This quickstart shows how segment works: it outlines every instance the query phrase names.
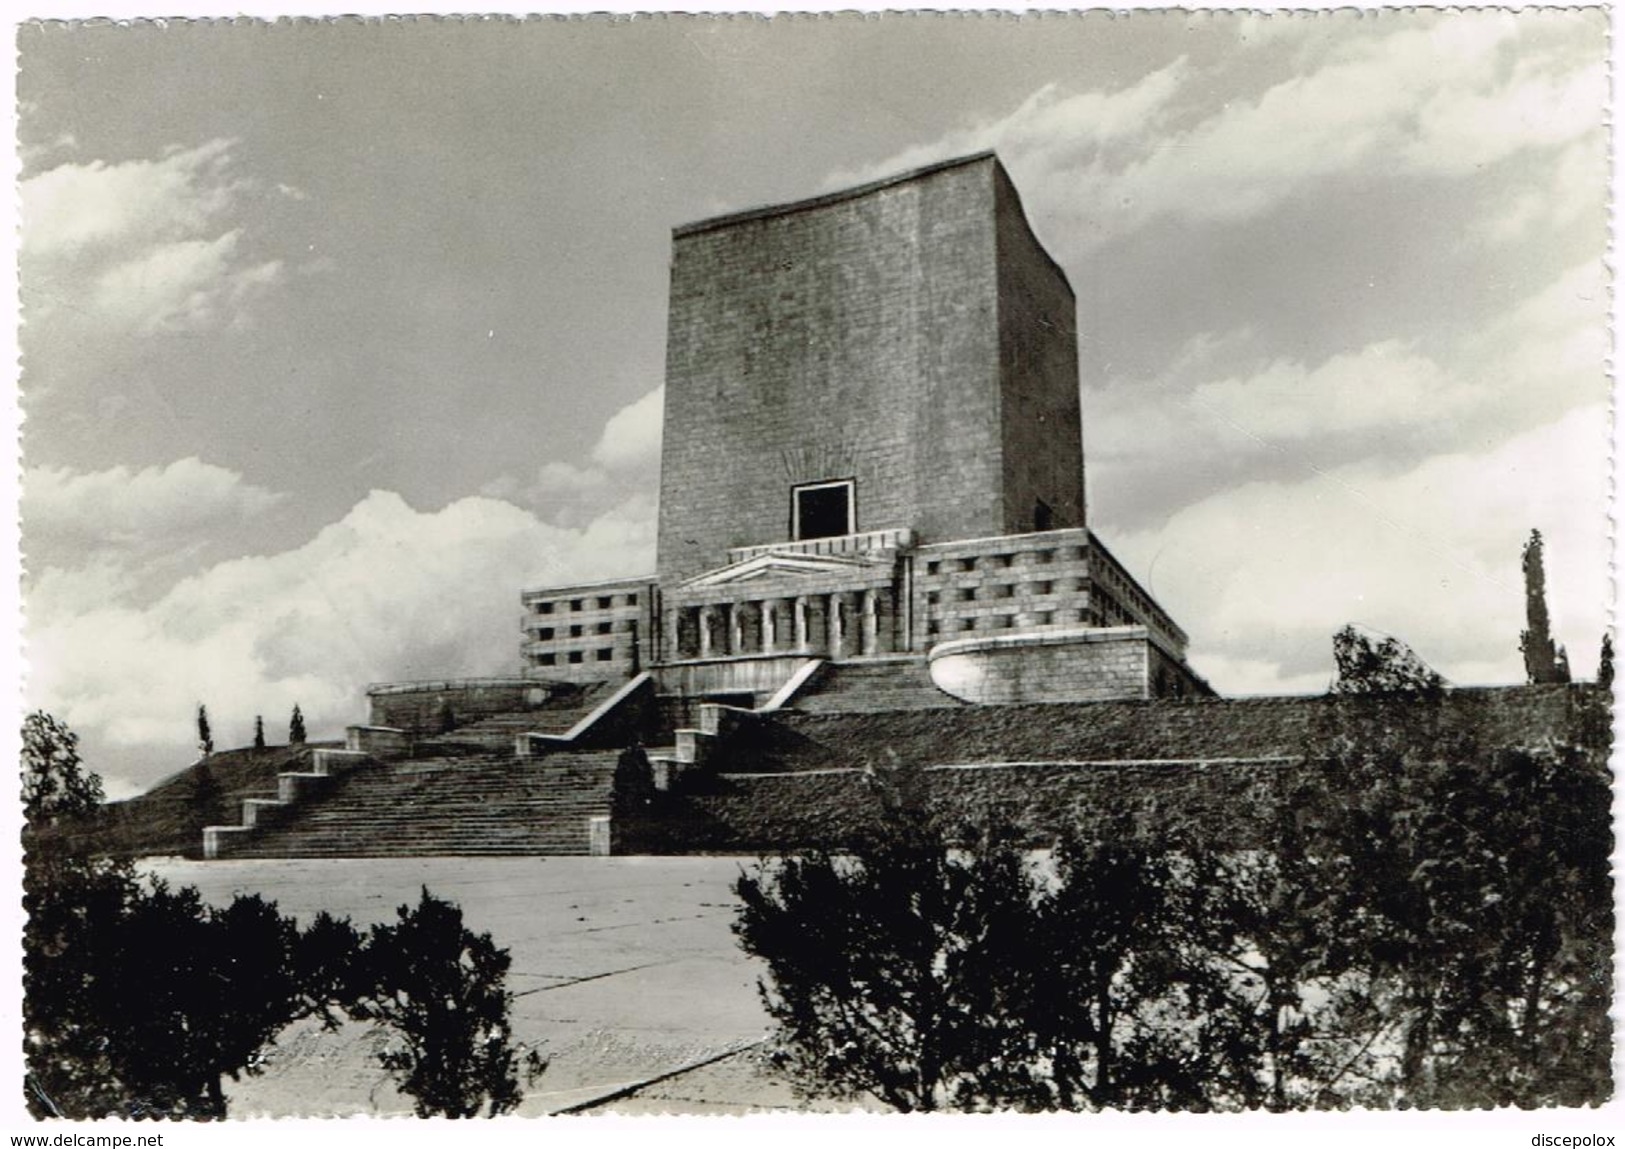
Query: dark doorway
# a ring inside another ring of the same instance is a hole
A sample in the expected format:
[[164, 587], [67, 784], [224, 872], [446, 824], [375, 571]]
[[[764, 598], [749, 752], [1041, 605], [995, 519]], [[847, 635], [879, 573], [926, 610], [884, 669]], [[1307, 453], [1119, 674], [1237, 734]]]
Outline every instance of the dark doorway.
[[1038, 532], [1050, 531], [1053, 527], [1053, 513], [1049, 505], [1042, 500], [1038, 500], [1035, 505], [1033, 515], [1034, 530]]
[[802, 487], [794, 489], [794, 537], [798, 540], [805, 540], [840, 536], [852, 533], [852, 481], [839, 481]]

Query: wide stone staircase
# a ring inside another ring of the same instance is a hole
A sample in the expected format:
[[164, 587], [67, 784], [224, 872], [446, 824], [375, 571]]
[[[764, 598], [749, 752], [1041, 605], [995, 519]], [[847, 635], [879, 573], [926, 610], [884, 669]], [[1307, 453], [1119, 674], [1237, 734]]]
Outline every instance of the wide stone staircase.
[[619, 684], [605, 682], [584, 684], [561, 693], [539, 707], [489, 716], [464, 725], [440, 735], [416, 740], [418, 755], [494, 752], [511, 750], [517, 735], [525, 733], [564, 734], [613, 694]]
[[794, 697], [787, 708], [811, 713], [864, 712], [959, 707], [967, 704], [937, 688], [931, 678], [926, 660], [917, 656], [891, 657], [830, 663]]
[[360, 764], [338, 779], [318, 799], [288, 807], [278, 819], [231, 843], [228, 858], [385, 857], [507, 855], [578, 855], [590, 853], [591, 819], [609, 815], [612, 783], [618, 755], [615, 751], [561, 753], [519, 759], [510, 752]]

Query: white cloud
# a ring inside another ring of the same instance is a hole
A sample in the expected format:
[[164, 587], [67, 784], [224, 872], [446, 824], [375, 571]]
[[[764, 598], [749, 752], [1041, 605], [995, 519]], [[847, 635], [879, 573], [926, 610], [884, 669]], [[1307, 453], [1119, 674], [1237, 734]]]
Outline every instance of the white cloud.
[[830, 182], [850, 182], [985, 148], [995, 148], [1010, 168], [1026, 202], [1051, 221], [1073, 251], [1164, 217], [1195, 223], [1255, 219], [1329, 178], [1378, 168], [1386, 175], [1461, 176], [1521, 152], [1555, 151], [1578, 140], [1601, 140], [1606, 94], [1603, 26], [1591, 17], [1532, 19], [1525, 13], [1470, 11], [1423, 22], [1372, 23], [1375, 34], [1347, 36], [1337, 49], [1255, 96], [1212, 103], [1208, 75], [1182, 58], [1122, 89], [1072, 92], [1046, 85], [1004, 118], [965, 128]]
[[254, 714], [283, 716], [297, 700], [319, 730], [331, 732], [365, 718], [363, 687], [372, 680], [512, 672], [518, 665], [519, 592], [528, 585], [644, 572], [653, 568], [654, 513], [648, 496], [630, 500], [577, 530], [551, 525], [510, 504], [487, 498], [466, 498], [435, 512], [419, 512], [390, 492], [374, 492], [304, 545], [287, 552], [224, 561], [180, 582], [145, 609], [128, 602], [116, 567], [47, 572], [28, 599], [29, 704], [56, 712], [98, 746], [145, 749], [152, 761], [144, 782], [184, 764], [194, 705], [207, 703], [225, 742], [248, 735]]
[[195, 235], [209, 228], [230, 206], [241, 185], [229, 177], [231, 140], [217, 139], [193, 149], [172, 151], [159, 160], [135, 160], [114, 164], [98, 161], [62, 164], [21, 182], [22, 225], [21, 245], [24, 256], [75, 259], [102, 250], [157, 243]]
[[1550, 58], [1539, 56], [1519, 61], [1505, 84], [1465, 91], [1448, 87], [1434, 93], [1417, 114], [1417, 133], [1407, 144], [1407, 161], [1419, 168], [1458, 176], [1499, 161], [1524, 148], [1553, 148], [1588, 136], [1597, 137], [1602, 114], [1607, 105], [1606, 63], [1600, 58], [1586, 66], [1567, 71]]
[[75, 556], [112, 550], [138, 553], [172, 548], [226, 522], [256, 516], [274, 508], [284, 496], [244, 481], [240, 473], [190, 457], [162, 466], [150, 466], [136, 471], [124, 465], [97, 472], [79, 472], [67, 467], [37, 466], [25, 470], [20, 511], [29, 536], [72, 546]]
[[1231, 424], [1248, 436], [1264, 440], [1299, 440], [1381, 428], [1400, 428], [1425, 436], [1433, 423], [1451, 423], [1475, 398], [1474, 387], [1449, 377], [1438, 364], [1396, 341], [1384, 341], [1351, 353], [1339, 354], [1312, 368], [1290, 360], [1277, 360], [1250, 377], [1231, 377], [1197, 386], [1189, 401], [1214, 418]]
[[1594, 404], [1484, 452], [1442, 455], [1396, 475], [1365, 465], [1346, 466], [1293, 483], [1252, 482], [1186, 507], [1157, 528], [1106, 539], [1191, 633], [1193, 662], [1223, 692], [1255, 692], [1296, 686], [1330, 672], [1330, 635], [1345, 622], [1357, 622], [1407, 640], [1427, 662], [1456, 682], [1522, 680], [1518, 636], [1525, 622], [1519, 554], [1530, 529], [1540, 528], [1547, 541], [1548, 598], [1557, 637], [1568, 644], [1578, 673], [1591, 674], [1609, 603], [1608, 548], [1604, 525], [1607, 471], [1606, 409]]
[[507, 476], [487, 484], [481, 492], [492, 497], [514, 499], [537, 508], [562, 525], [581, 526], [614, 506], [654, 490], [657, 486], [663, 419], [664, 385], [660, 386], [612, 413], [588, 455], [590, 462], [584, 466], [558, 459], [542, 463], [533, 477], [522, 481]]
[[281, 279], [281, 261], [254, 257], [240, 219], [252, 181], [234, 174], [231, 140], [215, 140], [195, 148], [171, 151], [159, 159], [61, 164], [21, 181], [20, 271], [27, 345], [31, 358], [43, 363], [66, 351], [84, 359], [83, 344], [187, 330], [239, 320], [257, 294]]
[[1318, 362], [1261, 358], [1253, 329], [1195, 335], [1156, 380], [1117, 379], [1085, 400], [1085, 432], [1092, 490], [1105, 500], [1106, 520], [1133, 528], [1164, 518], [1178, 507], [1249, 476], [1303, 476], [1362, 460], [1393, 470], [1445, 452], [1483, 449], [1607, 396], [1607, 273], [1600, 260], [1585, 260], [1506, 307], [1492, 327], [1455, 341], [1438, 341], [1426, 355], [1412, 342], [1389, 340], [1331, 354]]
[[620, 409], [609, 418], [598, 441], [592, 449], [591, 458], [602, 466], [610, 468], [627, 468], [657, 461], [660, 455], [663, 418], [664, 388], [662, 384], [632, 403]]

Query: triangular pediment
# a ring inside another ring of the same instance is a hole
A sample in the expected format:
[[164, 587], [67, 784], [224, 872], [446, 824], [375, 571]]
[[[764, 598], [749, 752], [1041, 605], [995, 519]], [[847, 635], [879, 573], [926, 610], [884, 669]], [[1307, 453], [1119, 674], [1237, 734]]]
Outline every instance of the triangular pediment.
[[761, 580], [793, 580], [799, 578], [820, 578], [835, 574], [853, 574], [872, 570], [877, 564], [876, 560], [844, 556], [820, 555], [785, 552], [768, 552], [697, 575], [677, 585], [680, 590], [738, 584]]

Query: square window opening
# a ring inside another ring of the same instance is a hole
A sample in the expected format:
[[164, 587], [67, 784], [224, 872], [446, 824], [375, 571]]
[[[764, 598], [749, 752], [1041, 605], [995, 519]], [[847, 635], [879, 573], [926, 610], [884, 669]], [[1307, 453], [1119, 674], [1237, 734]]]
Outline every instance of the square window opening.
[[835, 537], [853, 534], [855, 530], [854, 483], [851, 479], [796, 486], [792, 491], [792, 536], [795, 541]]

